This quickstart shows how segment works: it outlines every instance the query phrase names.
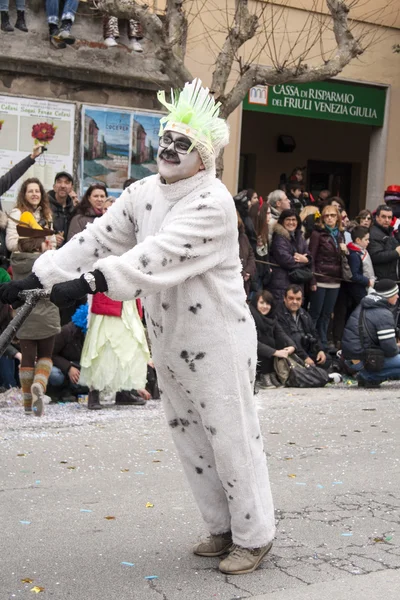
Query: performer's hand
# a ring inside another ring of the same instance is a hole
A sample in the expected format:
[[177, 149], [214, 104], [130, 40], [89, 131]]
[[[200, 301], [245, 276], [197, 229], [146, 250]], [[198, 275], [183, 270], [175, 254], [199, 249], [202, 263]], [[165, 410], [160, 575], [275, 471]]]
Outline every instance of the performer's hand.
[[83, 275], [80, 278], [54, 285], [50, 295], [50, 301], [60, 307], [66, 307], [72, 305], [75, 301], [80, 299], [89, 294], [94, 294], [98, 292], [103, 292], [107, 291], [107, 286], [106, 281], [103, 275], [100, 271], [97, 270]]
[[43, 287], [38, 279], [34, 273], [31, 273], [27, 278], [20, 280], [16, 281], [14, 280], [10, 282], [0, 285], [0, 303], [6, 304], [17, 305], [13, 307], [21, 306], [23, 303], [19, 297], [19, 294], [21, 291], [33, 289], [42, 289]]

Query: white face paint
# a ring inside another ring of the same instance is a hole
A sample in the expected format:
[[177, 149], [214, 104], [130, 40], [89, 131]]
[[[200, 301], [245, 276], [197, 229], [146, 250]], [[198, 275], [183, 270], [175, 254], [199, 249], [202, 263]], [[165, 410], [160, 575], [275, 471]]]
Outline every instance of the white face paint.
[[165, 147], [159, 146], [157, 157], [158, 170], [161, 177], [169, 184], [191, 177], [198, 173], [200, 170], [204, 170], [204, 166], [197, 150], [194, 147], [190, 152], [185, 154], [192, 144], [192, 141], [186, 136], [177, 132], [165, 131], [162, 137], [162, 142]]

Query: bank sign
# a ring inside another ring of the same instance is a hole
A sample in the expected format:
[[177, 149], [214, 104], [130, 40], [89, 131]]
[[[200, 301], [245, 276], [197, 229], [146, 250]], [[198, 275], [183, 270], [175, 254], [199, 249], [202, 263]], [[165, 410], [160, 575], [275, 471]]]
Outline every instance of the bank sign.
[[300, 84], [286, 84], [270, 86], [258, 86], [251, 88], [243, 104], [245, 110], [338, 121], [377, 126], [382, 126], [384, 120], [386, 89], [361, 85], [355, 85], [329, 81], [323, 81], [314, 83]]

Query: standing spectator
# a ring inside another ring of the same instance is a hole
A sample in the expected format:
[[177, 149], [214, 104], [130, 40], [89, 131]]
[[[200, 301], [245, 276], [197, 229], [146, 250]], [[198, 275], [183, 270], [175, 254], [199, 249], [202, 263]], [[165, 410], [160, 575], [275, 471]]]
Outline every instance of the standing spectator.
[[283, 330], [274, 314], [274, 298], [269, 291], [261, 291], [256, 294], [250, 306], [250, 309], [255, 322], [257, 333], [257, 372], [256, 377], [261, 388], [265, 389], [279, 387], [279, 380], [275, 377], [274, 362], [274, 357], [286, 358], [296, 350], [294, 342]]
[[369, 229], [371, 228], [373, 219], [371, 211], [367, 209], [364, 209], [360, 211], [360, 213], [356, 216], [355, 221], [356, 221], [358, 225], [365, 227]]
[[71, 34], [72, 25], [75, 19], [75, 15], [77, 11], [79, 0], [65, 0], [63, 5], [60, 24], [60, 0], [46, 0], [46, 7], [47, 19], [49, 28], [50, 42], [55, 48], [60, 49], [66, 48], [67, 43], [69, 45], [75, 43], [75, 39]]
[[[396, 335], [395, 320], [393, 310], [399, 298], [399, 289], [395, 281], [383, 279], [376, 283], [375, 289], [365, 297], [351, 315], [346, 325], [342, 342], [342, 351], [348, 368], [357, 373], [358, 385], [364, 387], [379, 387], [381, 382], [387, 379], [400, 379], [400, 361], [399, 348], [396, 342]], [[365, 368], [366, 350], [379, 348], [383, 354], [383, 361], [382, 368], [378, 371], [371, 372]]]
[[23, 213], [29, 212], [37, 223], [42, 227], [50, 228], [52, 225], [52, 216], [47, 196], [42, 184], [37, 178], [28, 178], [23, 183], [18, 193], [15, 207], [11, 210], [7, 224], [6, 235], [6, 241], [7, 249], [11, 252], [16, 252], [18, 249], [19, 237], [17, 227]]
[[352, 242], [348, 244], [349, 253], [348, 258], [349, 265], [352, 273], [352, 277], [351, 282], [348, 287], [348, 292], [353, 301], [354, 307], [360, 303], [361, 299], [366, 296], [369, 288], [373, 288], [375, 283], [375, 275], [371, 258], [367, 250], [370, 234], [368, 228], [359, 225], [352, 230]]
[[[103, 32], [104, 42], [107, 47], [114, 47], [118, 45], [117, 40], [119, 37], [119, 26], [117, 17], [106, 14], [103, 18]], [[136, 19], [129, 19], [127, 22], [127, 33], [129, 41], [129, 45], [132, 50], [140, 53], [144, 51], [140, 42], [143, 38], [143, 33], [141, 25]]]
[[260, 204], [260, 198], [255, 190], [249, 188], [247, 191], [247, 197], [250, 202], [249, 215], [252, 220], [255, 230], [257, 227], [257, 220], [261, 205]]
[[311, 257], [308, 251], [307, 244], [302, 233], [300, 218], [294, 210], [284, 210], [281, 214], [275, 227], [272, 239], [270, 258], [272, 263], [275, 263], [280, 266], [272, 266], [272, 279], [269, 288], [277, 302], [283, 300], [286, 290], [292, 282], [290, 278], [290, 272], [295, 269], [300, 269], [308, 265], [311, 266]]
[[330, 197], [327, 203], [327, 205], [331, 205], [337, 208], [338, 208], [339, 211], [345, 210], [345, 203], [343, 199], [337, 196], [332, 196], [334, 197]]
[[279, 218], [282, 211], [292, 208], [290, 202], [284, 190], [275, 190], [269, 194], [267, 200], [271, 210], [271, 217], [269, 225], [269, 239], [271, 243], [272, 238], [273, 230]]
[[54, 183], [53, 190], [49, 191], [48, 195], [50, 203], [50, 207], [53, 215], [53, 227], [56, 232], [57, 247], [61, 247], [65, 243], [67, 236], [69, 224], [74, 207], [74, 203], [70, 193], [72, 192], [73, 182], [73, 176], [67, 172], [63, 171], [56, 174]]
[[324, 350], [328, 349], [327, 333], [331, 316], [333, 312], [340, 288], [340, 280], [342, 276], [341, 254], [346, 251], [340, 214], [338, 209], [332, 205], [328, 205], [323, 209], [321, 217], [322, 224], [316, 226], [310, 237], [309, 248], [313, 261], [315, 273], [322, 274], [315, 276], [311, 283], [310, 308], [310, 314], [316, 327]]
[[104, 207], [107, 197], [107, 188], [102, 184], [93, 184], [88, 188], [81, 201], [75, 208], [71, 215], [71, 219], [68, 230], [67, 241], [68, 241], [75, 235], [83, 231], [88, 223], [92, 223], [94, 219], [100, 216], [104, 213]]
[[291, 183], [288, 187], [288, 191], [287, 196], [290, 202], [291, 208], [293, 211], [294, 209], [299, 215], [301, 211], [306, 205], [306, 201], [303, 200], [303, 194], [301, 185], [297, 183]]
[[321, 211], [328, 202], [329, 199], [331, 195], [331, 193], [329, 189], [322, 189], [319, 193], [319, 195], [317, 199], [316, 204], [319, 210]]
[[239, 256], [242, 267], [242, 274], [246, 296], [248, 296], [250, 292], [252, 278], [254, 278], [256, 273], [256, 265], [253, 251], [246, 234], [243, 222], [238, 212], [237, 211], [238, 223], [238, 232]]
[[[1, 30], [5, 32], [10, 32], [14, 31], [9, 19], [9, 0], [0, 0], [1, 22]], [[28, 32], [25, 20], [25, 0], [16, 0], [17, 15], [17, 19], [14, 27], [24, 32]]]
[[394, 234], [398, 237], [400, 225], [400, 185], [391, 185], [384, 191], [384, 201], [387, 205], [393, 212], [393, 219], [391, 224], [394, 230]]
[[[277, 319], [284, 331], [294, 342], [296, 349], [296, 354], [308, 365], [315, 365], [327, 367], [327, 358], [323, 350], [314, 325], [310, 315], [306, 310], [302, 308], [303, 298], [302, 288], [296, 284], [292, 284], [287, 288], [282, 304], [278, 306], [277, 315]], [[328, 360], [328, 365], [332, 362]]]
[[257, 245], [257, 238], [255, 228], [252, 220], [249, 213], [250, 208], [251, 204], [251, 200], [248, 199], [247, 190], [243, 190], [235, 196], [234, 195], [233, 199], [235, 203], [236, 209], [240, 216], [244, 225], [245, 231], [249, 241], [254, 254], [255, 254]]
[[393, 212], [386, 204], [378, 205], [375, 216], [375, 221], [370, 230], [370, 236], [369, 251], [377, 279], [391, 279], [396, 282], [399, 278], [398, 265], [399, 265], [400, 247], [398, 240], [393, 235], [393, 230], [391, 223], [393, 216]]
[[256, 258], [257, 284], [258, 289], [265, 289], [269, 284], [271, 277], [271, 272], [269, 253], [270, 246], [269, 239], [269, 225], [271, 218], [271, 209], [268, 203], [264, 202], [259, 212], [256, 228], [257, 242], [255, 260]]

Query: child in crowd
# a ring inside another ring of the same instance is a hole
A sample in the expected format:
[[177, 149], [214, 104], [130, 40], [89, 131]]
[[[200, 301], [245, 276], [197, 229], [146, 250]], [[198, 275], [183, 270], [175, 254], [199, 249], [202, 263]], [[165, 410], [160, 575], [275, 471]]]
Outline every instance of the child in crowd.
[[368, 227], [359, 226], [355, 226], [351, 233], [352, 241], [347, 246], [349, 251], [348, 260], [352, 275], [351, 283], [348, 287], [349, 293], [355, 304], [358, 305], [362, 298], [367, 295], [369, 288], [373, 288], [376, 279], [371, 258], [367, 250], [370, 235]]

